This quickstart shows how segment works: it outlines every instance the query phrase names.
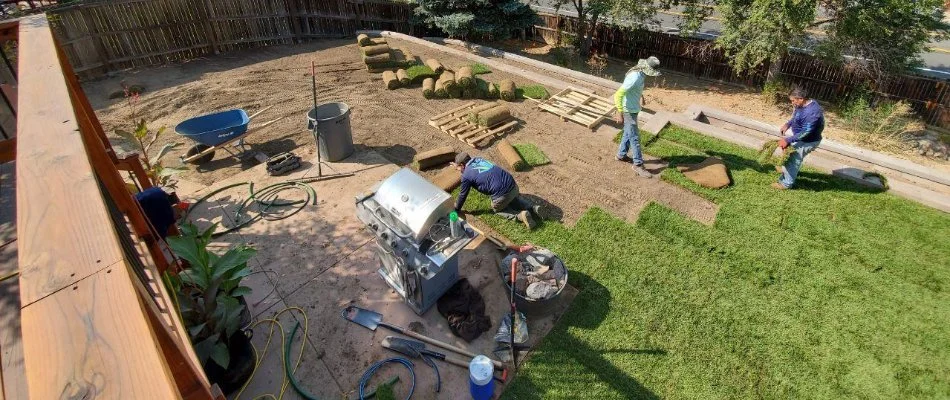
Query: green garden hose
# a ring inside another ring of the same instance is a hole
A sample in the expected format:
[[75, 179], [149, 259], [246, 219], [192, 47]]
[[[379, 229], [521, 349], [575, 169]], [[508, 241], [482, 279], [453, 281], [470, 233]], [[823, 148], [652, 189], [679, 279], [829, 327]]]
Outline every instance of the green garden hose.
[[[228, 185], [215, 190], [199, 199], [191, 205], [183, 218], [187, 220], [191, 213], [197, 205], [206, 201], [210, 198], [219, 193], [232, 188], [245, 185], [249, 185], [249, 195], [239, 205], [233, 215], [236, 225], [223, 231], [215, 231], [211, 237], [216, 237], [236, 231], [261, 219], [272, 221], [285, 219], [299, 212], [307, 205], [311, 203], [315, 205], [317, 196], [315, 190], [310, 186], [298, 181], [286, 181], [266, 186], [255, 193], [253, 182], [244, 182]], [[281, 201], [279, 195], [288, 190], [300, 190], [307, 196], [305, 200]], [[244, 216], [251, 205], [257, 205], [257, 214], [249, 217]], [[297, 207], [288, 212], [282, 207], [290, 207], [295, 206]]]

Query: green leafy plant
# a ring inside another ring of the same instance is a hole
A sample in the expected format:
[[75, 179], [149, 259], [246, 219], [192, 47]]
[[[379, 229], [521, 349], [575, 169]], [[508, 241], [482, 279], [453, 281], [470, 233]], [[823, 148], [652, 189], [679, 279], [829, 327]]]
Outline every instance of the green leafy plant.
[[244, 244], [233, 246], [221, 256], [209, 251], [207, 247], [217, 226], [216, 224], [203, 231], [190, 224], [181, 225], [181, 236], [167, 238], [168, 244], [178, 257], [188, 262], [191, 266], [175, 276], [167, 275], [170, 289], [175, 293], [182, 318], [200, 362], [203, 366], [209, 359], [225, 369], [230, 365], [229, 338], [237, 332], [240, 326], [240, 318], [246, 307], [238, 298], [252, 293], [251, 288], [241, 285], [241, 280], [252, 273], [246, 262], [257, 252], [254, 248]]
[[152, 181], [163, 187], [174, 189], [177, 185], [177, 181], [173, 176], [186, 170], [183, 168], [164, 166], [161, 161], [162, 157], [181, 144], [178, 142], [168, 143], [162, 146], [157, 153], [152, 156], [149, 155], [149, 151], [161, 135], [167, 130], [164, 125], [156, 131], [151, 131], [148, 127], [144, 119], [138, 122], [134, 131], [130, 131], [119, 129], [115, 130], [116, 134], [131, 143], [141, 155], [145, 166], [146, 172]]
[[769, 104], [780, 104], [784, 102], [791, 88], [789, 84], [783, 79], [778, 78], [767, 81], [764, 85], [761, 94], [764, 101]]

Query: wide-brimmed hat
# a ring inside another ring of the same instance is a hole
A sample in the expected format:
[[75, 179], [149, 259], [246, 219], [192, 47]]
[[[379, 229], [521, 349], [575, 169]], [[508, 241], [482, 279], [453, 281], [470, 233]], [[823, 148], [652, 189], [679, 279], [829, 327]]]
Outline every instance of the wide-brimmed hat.
[[658, 70], [660, 66], [660, 62], [655, 56], [651, 56], [646, 59], [640, 59], [637, 64], [632, 70], [638, 70], [649, 76], [653, 76], [653, 77], [661, 75], [661, 72]]

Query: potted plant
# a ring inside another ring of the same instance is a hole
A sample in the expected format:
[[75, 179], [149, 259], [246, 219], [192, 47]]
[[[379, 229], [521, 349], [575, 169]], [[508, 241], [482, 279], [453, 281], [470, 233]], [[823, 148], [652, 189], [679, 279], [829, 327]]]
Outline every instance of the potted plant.
[[168, 281], [176, 297], [183, 322], [188, 332], [197, 356], [210, 380], [219, 385], [225, 393], [236, 390], [249, 378], [255, 362], [249, 336], [240, 330], [242, 313], [248, 308], [242, 298], [251, 293], [251, 288], [241, 285], [241, 280], [252, 272], [246, 263], [257, 251], [246, 244], [233, 246], [220, 256], [207, 249], [217, 225], [202, 231], [190, 224], [184, 224], [181, 228], [181, 236], [167, 238], [169, 245], [176, 255], [190, 265], [176, 276], [169, 275]]

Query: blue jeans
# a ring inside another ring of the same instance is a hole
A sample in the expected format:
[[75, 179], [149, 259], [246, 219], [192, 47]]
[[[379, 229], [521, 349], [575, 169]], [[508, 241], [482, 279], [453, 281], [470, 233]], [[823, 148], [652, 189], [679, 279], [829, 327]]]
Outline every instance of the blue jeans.
[[783, 173], [779, 180], [780, 184], [787, 188], [791, 188], [794, 184], [803, 163], [805, 156], [817, 148], [820, 144], [820, 140], [816, 142], [799, 142], [790, 144], [791, 149], [793, 152], [784, 165]]
[[623, 112], [623, 132], [618, 151], [617, 157], [621, 158], [627, 155], [628, 151], [632, 150], [632, 159], [634, 165], [643, 165], [643, 160], [637, 122], [637, 113], [631, 113]]

